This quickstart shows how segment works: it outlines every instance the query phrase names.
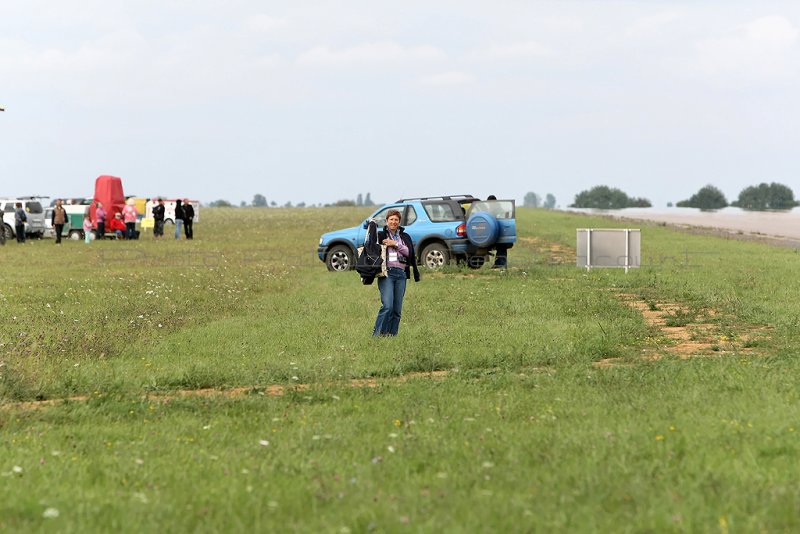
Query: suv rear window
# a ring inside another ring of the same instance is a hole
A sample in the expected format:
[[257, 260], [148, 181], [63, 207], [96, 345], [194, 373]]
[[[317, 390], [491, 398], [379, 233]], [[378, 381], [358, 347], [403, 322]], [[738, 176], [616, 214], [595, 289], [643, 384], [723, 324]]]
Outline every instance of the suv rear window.
[[487, 212], [499, 219], [514, 219], [514, 205], [512, 201], [498, 200], [493, 200], [491, 201], [484, 201], [474, 202], [470, 207], [468, 215], [478, 212]]
[[456, 213], [452, 204], [446, 203], [424, 203], [423, 206], [429, 218], [433, 222], [450, 222], [463, 220], [463, 213]]
[[43, 209], [41, 204], [37, 201], [27, 201], [26, 204], [27, 212], [35, 214], [39, 214], [43, 213]]

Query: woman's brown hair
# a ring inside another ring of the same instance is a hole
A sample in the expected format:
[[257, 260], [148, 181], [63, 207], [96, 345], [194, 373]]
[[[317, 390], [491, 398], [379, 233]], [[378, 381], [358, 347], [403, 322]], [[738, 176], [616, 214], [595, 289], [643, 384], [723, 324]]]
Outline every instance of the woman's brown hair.
[[403, 220], [402, 219], [401, 213], [397, 210], [393, 209], [390, 209], [387, 214], [386, 218], [387, 222], [389, 218], [393, 216], [397, 216], [399, 220]]

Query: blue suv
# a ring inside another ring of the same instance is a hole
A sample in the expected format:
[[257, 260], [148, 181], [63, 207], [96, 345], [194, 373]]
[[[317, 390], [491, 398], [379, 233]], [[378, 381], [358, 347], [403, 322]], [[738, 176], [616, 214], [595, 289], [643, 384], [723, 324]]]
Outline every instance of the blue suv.
[[[507, 249], [512, 247], [516, 240], [515, 200], [481, 200], [471, 195], [448, 196], [401, 199], [380, 208], [371, 215], [381, 229], [386, 223], [386, 213], [391, 209], [397, 209], [402, 215], [401, 224], [413, 241], [419, 264], [432, 269], [440, 268], [454, 260], [466, 262], [471, 268], [480, 268], [485, 262], [488, 254], [500, 246]], [[363, 244], [369, 218], [357, 226], [326, 233], [321, 236], [318, 248], [318, 256], [330, 271], [347, 271], [354, 267], [357, 248]]]

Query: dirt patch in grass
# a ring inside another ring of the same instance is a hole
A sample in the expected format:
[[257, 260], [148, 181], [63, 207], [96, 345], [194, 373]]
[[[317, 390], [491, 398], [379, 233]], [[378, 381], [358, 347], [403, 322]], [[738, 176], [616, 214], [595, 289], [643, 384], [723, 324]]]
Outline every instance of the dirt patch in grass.
[[[621, 302], [639, 312], [655, 333], [647, 338], [647, 344], [639, 357], [641, 360], [654, 361], [667, 357], [686, 359], [698, 357], [718, 357], [736, 354], [748, 354], [754, 352], [753, 344], [758, 339], [770, 334], [767, 328], [752, 328], [735, 336], [723, 335], [719, 332], [719, 311], [707, 308], [694, 308], [674, 302], [648, 300], [633, 294], [620, 293], [615, 295]], [[626, 362], [624, 358], [614, 357], [600, 360], [593, 364], [597, 367], [607, 367]]]
[[517, 237], [517, 239], [520, 244], [527, 247], [532, 248], [545, 259], [545, 263], [550, 264], [572, 264], [576, 263], [576, 253], [573, 247], [570, 247], [548, 241], [540, 237], [534, 236]]
[[[206, 388], [193, 390], [189, 389], [160, 392], [151, 392], [142, 396], [143, 400], [166, 403], [176, 399], [197, 397], [208, 398], [216, 397], [233, 399], [249, 395], [282, 396], [291, 392], [297, 392], [308, 391], [316, 387], [331, 387], [374, 388], [386, 384], [394, 384], [403, 383], [411, 379], [426, 378], [434, 380], [441, 380], [449, 375], [449, 371], [445, 370], [426, 372], [414, 372], [402, 375], [390, 377], [355, 379], [349, 381], [285, 385], [277, 384], [262, 386], [249, 386], [229, 388]], [[70, 402], [83, 402], [89, 400], [92, 396], [85, 395], [59, 399], [52, 399], [0, 404], [0, 409], [11, 408], [22, 410], [36, 410]]]

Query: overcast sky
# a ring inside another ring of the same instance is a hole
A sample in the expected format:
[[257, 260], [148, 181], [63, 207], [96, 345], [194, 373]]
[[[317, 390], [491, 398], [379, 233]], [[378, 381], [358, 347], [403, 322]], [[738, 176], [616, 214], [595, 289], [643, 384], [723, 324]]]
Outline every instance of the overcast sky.
[[733, 201], [744, 187], [766, 181], [788, 184], [800, 197], [800, 106], [800, 2], [794, 1], [427, 0], [379, 1], [149, 0], [3, 0], [0, 21], [0, 118], [0, 195], [91, 196], [98, 174], [122, 176], [126, 193], [144, 196], [162, 195], [250, 202], [256, 192], [275, 202], [325, 203], [370, 192], [374, 201], [388, 201], [404, 196], [464, 193], [522, 199], [527, 191], [554, 195], [564, 207], [581, 191], [602, 183], [651, 200], [657, 207], [688, 198], [707, 182], [716, 185]]

